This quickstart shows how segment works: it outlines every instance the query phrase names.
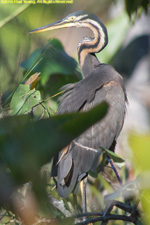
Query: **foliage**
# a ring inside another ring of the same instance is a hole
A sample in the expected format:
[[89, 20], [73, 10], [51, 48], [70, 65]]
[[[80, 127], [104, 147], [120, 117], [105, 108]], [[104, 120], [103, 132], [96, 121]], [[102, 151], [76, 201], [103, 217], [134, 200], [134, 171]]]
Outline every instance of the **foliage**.
[[[0, 198], [1, 206], [7, 209], [13, 213], [17, 212], [20, 218], [28, 225], [37, 221], [37, 207], [41, 212], [41, 216], [39, 213], [39, 218], [42, 218], [45, 214], [57, 219], [65, 215], [65, 217], [67, 208], [71, 216], [71, 211], [66, 204], [65, 199], [61, 204], [59, 201], [56, 207], [54, 200], [49, 200], [56, 196], [56, 192], [51, 192], [50, 190], [54, 185], [53, 181], [49, 183], [49, 176], [46, 168], [46, 172], [39, 173], [41, 167], [50, 162], [53, 156], [70, 143], [75, 138], [81, 134], [85, 130], [93, 124], [103, 118], [107, 112], [108, 105], [105, 102], [86, 113], [74, 113], [63, 115], [51, 116], [47, 100], [42, 101], [41, 92], [35, 88], [41, 82], [44, 71], [45, 63], [43, 67], [39, 67], [40, 73], [31, 74], [33, 62], [32, 62], [24, 76], [24, 81], [28, 76], [28, 80], [23, 84], [19, 84], [18, 86], [9, 97], [2, 105], [3, 113], [5, 112], [6, 105], [9, 106], [9, 117], [4, 115], [0, 122], [0, 165], [1, 169], [0, 176], [0, 183], [2, 184], [0, 188]], [[114, 153], [101, 147], [103, 152], [103, 158], [98, 169], [98, 172], [102, 170], [107, 162], [107, 157], [112, 158], [114, 162], [121, 163], [124, 161]], [[28, 204], [32, 212], [31, 219], [24, 211], [23, 215], [19, 208], [24, 207], [25, 211]], [[123, 219], [127, 221], [134, 221], [134, 217], [123, 217], [118, 215], [113, 218]], [[58, 47], [62, 48], [58, 41], [54, 41], [51, 45], [53, 49]], [[57, 70], [57, 65], [61, 67], [57, 59], [54, 64]], [[69, 201], [74, 208], [74, 203], [69, 196]], [[58, 205], [62, 205], [58, 214], [57, 209]], [[62, 69], [64, 76], [68, 74], [65, 70]], [[30, 184], [27, 187], [23, 188], [24, 183]], [[17, 218], [12, 214], [11, 216], [17, 221]], [[68, 55], [65, 59], [68, 64]], [[51, 71], [49, 69], [47, 75], [47, 77]], [[24, 196], [24, 188], [27, 193]], [[8, 213], [4, 213], [4, 219]], [[56, 47], [54, 43], [59, 43]], [[29, 195], [30, 199], [27, 199], [27, 195]], [[46, 189], [49, 184], [50, 188]], [[74, 71], [74, 67], [72, 67], [73, 73]], [[97, 182], [100, 178], [96, 178]], [[27, 201], [26, 205], [23, 201]], [[120, 206], [120, 202], [116, 204]], [[46, 82], [41, 85], [46, 85]], [[28, 63], [24, 63], [26, 66]], [[95, 175], [91, 173], [91, 176]]]
[[[53, 206], [49, 200], [48, 202], [48, 193], [46, 189], [47, 182], [44, 176], [39, 174], [40, 168], [47, 163], [50, 163], [51, 158], [71, 142], [74, 138], [78, 136], [89, 127], [96, 122], [103, 118], [107, 111], [108, 106], [105, 102], [86, 113], [73, 113], [65, 115], [50, 116], [50, 111], [48, 106], [46, 105], [48, 101], [43, 101], [39, 90], [35, 89], [37, 83], [42, 80], [42, 74], [39, 78], [40, 73], [31, 74], [29, 78], [30, 69], [25, 75], [24, 79], [28, 76], [29, 77], [25, 84], [19, 84], [17, 88], [13, 92], [1, 105], [2, 118], [0, 122], [0, 181], [1, 185], [0, 190], [0, 204], [13, 212], [16, 209], [22, 220], [27, 220], [20, 213], [17, 204], [17, 199], [23, 203], [21, 199], [23, 198], [22, 191], [22, 185], [30, 181], [32, 184], [32, 192], [29, 191], [31, 195], [36, 195], [35, 200], [42, 211], [45, 209], [50, 212], [55, 215], [56, 211], [53, 213]], [[59, 64], [58, 60], [55, 60], [55, 68], [60, 67], [60, 71], [64, 64]], [[6, 108], [9, 108], [9, 116], [5, 116], [5, 112]], [[69, 70], [62, 70], [65, 76], [67, 76]], [[52, 48], [57, 52], [56, 46], [52, 43], [51, 44]], [[64, 60], [67, 66], [69, 55]], [[55, 41], [61, 49], [62, 48], [58, 41]], [[71, 65], [70, 70], [74, 71], [74, 67]], [[45, 74], [40, 67], [41, 73]], [[74, 61], [70, 57], [70, 62]], [[19, 191], [21, 194], [21, 198], [19, 193]], [[10, 196], [15, 196], [14, 198]]]
[[[52, 157], [90, 126], [97, 121], [103, 118], [107, 110], [107, 104], [103, 103], [87, 113], [74, 113], [66, 115], [54, 116], [57, 109], [57, 97], [62, 93], [58, 93], [59, 88], [67, 83], [78, 81], [81, 77], [81, 73], [78, 67], [78, 63], [66, 53], [61, 43], [56, 39], [52, 38], [44, 45], [46, 42], [42, 36], [30, 35], [27, 32], [33, 28], [38, 27], [40, 23], [46, 24], [48, 20], [56, 20], [62, 17], [62, 9], [70, 11], [67, 6], [54, 6], [50, 8], [44, 5], [14, 5], [1, 5], [0, 22], [0, 26], [1, 30], [0, 37], [1, 44], [0, 49], [1, 59], [0, 82], [1, 93], [7, 90], [8, 92], [0, 95], [0, 189], [0, 206], [2, 207], [0, 218], [3, 224], [21, 224], [23, 220], [25, 224], [33, 224], [37, 222], [41, 224], [57, 223], [72, 224], [74, 221], [72, 216], [79, 213], [81, 204], [81, 199], [80, 192], [77, 196], [77, 202], [74, 202], [73, 195], [66, 199], [60, 200], [54, 188], [55, 184], [53, 180], [50, 180], [50, 161]], [[149, 224], [148, 217], [150, 213], [149, 202], [150, 191], [149, 176], [149, 134], [145, 136], [131, 134], [130, 145], [133, 151], [133, 166], [135, 175], [138, 175], [136, 179], [131, 181], [126, 182], [126, 168], [122, 167], [124, 161], [117, 155], [103, 148], [102, 160], [98, 169], [100, 171], [104, 168], [103, 172], [97, 176], [97, 174], [91, 173], [88, 179], [88, 211], [92, 211], [87, 216], [89, 223], [99, 221], [107, 222], [111, 219], [120, 220], [118, 224], [123, 224], [123, 220], [141, 224]], [[109, 32], [110, 45], [103, 52], [98, 54], [101, 62], [110, 62], [116, 66], [118, 64], [122, 71], [130, 74], [134, 69], [136, 64], [139, 59], [137, 54], [131, 57], [132, 52], [141, 45], [142, 52], [145, 56], [147, 53], [148, 36], [143, 40], [139, 44], [138, 40], [125, 48], [124, 51], [119, 51], [125, 35], [129, 28], [129, 20], [124, 12], [113, 20], [109, 21], [107, 25]], [[126, 11], [134, 22], [143, 9], [148, 10], [148, 1], [125, 0]], [[120, 185], [112, 169], [108, 167], [103, 168], [108, 160], [108, 156], [115, 162], [115, 166], [125, 184]], [[139, 219], [140, 215], [138, 208], [139, 201], [142, 205], [144, 222]], [[108, 10], [112, 2], [108, 0], [107, 3]], [[116, 208], [115, 215], [111, 213], [113, 207]], [[104, 6], [101, 11], [106, 11]], [[78, 218], [83, 217], [83, 215], [78, 215]], [[91, 5], [87, 10], [91, 11]], [[130, 201], [131, 205], [125, 203]], [[80, 219], [76, 222], [82, 223]], [[104, 211], [105, 216], [103, 216], [102, 211]], [[121, 203], [116, 200], [123, 201]]]
[[[33, 115], [26, 115], [10, 116], [0, 120], [0, 126], [0, 160], [2, 176], [0, 178], [4, 186], [1, 185], [1, 194], [0, 198], [3, 198], [2, 193], [7, 191], [8, 188], [10, 189], [10, 182], [8, 187], [6, 182], [3, 182], [8, 179], [13, 179], [15, 182], [15, 187], [13, 185], [12, 190], [17, 186], [26, 182], [30, 180], [33, 181], [38, 178], [39, 179], [38, 172], [41, 166], [49, 161], [59, 151], [63, 148], [70, 143], [70, 141], [76, 137], [94, 123], [102, 118], [105, 114], [107, 109], [107, 105], [105, 103], [86, 113], [80, 113], [82, 114], [75, 113], [66, 115], [54, 116], [50, 118], [38, 120], [35, 121], [32, 119]], [[36, 188], [39, 189], [39, 181], [36, 184]], [[9, 173], [6, 172], [6, 168], [9, 168]], [[21, 113], [25, 112], [23, 111], [19, 110], [17, 110]], [[19, 105], [15, 108], [21, 107], [19, 102]], [[24, 103], [24, 108], [26, 108], [26, 103]], [[83, 124], [79, 128], [78, 124]], [[7, 198], [11, 197], [7, 193]], [[18, 95], [21, 93], [16, 91]], [[32, 111], [32, 103], [30, 109]], [[35, 101], [29, 100], [33, 103]], [[29, 106], [28, 104], [27, 110]], [[6, 176], [5, 178], [4, 173]]]
[[[117, 17], [112, 20], [108, 22], [107, 26], [109, 38], [110, 41], [109, 41], [107, 46], [106, 47], [103, 51], [98, 53], [97, 55], [101, 62], [110, 63], [111, 63], [112, 60], [114, 56], [115, 58], [117, 53], [118, 52], [126, 34], [129, 28], [128, 17], [126, 13], [124, 11], [122, 14], [117, 16]], [[117, 35], [115, 34], [119, 32], [119, 35]], [[118, 32], [118, 28], [119, 26], [119, 30]]]
[[130, 16], [134, 13], [138, 13], [139, 9], [142, 9], [146, 11], [147, 12], [148, 10], [149, 0], [135, 0], [129, 1], [131, 0], [125, 0], [126, 9], [129, 16], [132, 17]]
[[36, 49], [29, 57], [26, 61], [22, 62], [21, 65], [24, 69], [28, 71], [32, 68], [32, 72], [39, 72], [39, 70], [41, 74], [40, 77], [40, 87], [39, 87], [43, 94], [47, 93], [52, 95], [56, 93], [61, 87], [67, 83], [71, 83], [77, 81], [81, 78], [81, 74], [78, 70], [78, 66], [76, 61], [67, 54], [66, 53], [63, 48], [62, 44], [56, 39], [50, 39], [47, 44], [47, 45], [41, 48]]
[[129, 138], [130, 145], [132, 149], [134, 157], [133, 158], [136, 171], [137, 174], [141, 174], [139, 176], [139, 180], [138, 184], [140, 188], [140, 199], [143, 207], [144, 213], [144, 217], [146, 224], [149, 224], [150, 206], [150, 185], [149, 181], [150, 171], [150, 162], [149, 164], [150, 153], [149, 148], [150, 150], [150, 134], [148, 133], [143, 135], [135, 134], [130, 135], [130, 140]]

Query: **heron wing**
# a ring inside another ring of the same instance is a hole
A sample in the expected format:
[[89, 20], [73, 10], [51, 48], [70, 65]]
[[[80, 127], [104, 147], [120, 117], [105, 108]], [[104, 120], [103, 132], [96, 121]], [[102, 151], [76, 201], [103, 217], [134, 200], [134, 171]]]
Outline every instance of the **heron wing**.
[[59, 100], [60, 101], [59, 105], [58, 114], [73, 112], [80, 111], [87, 102], [92, 102], [95, 96], [95, 92], [101, 88], [104, 85], [108, 83], [113, 80], [115, 76], [111, 75], [115, 73], [119, 74], [110, 66], [105, 64], [100, 64], [100, 66], [95, 69], [92, 74], [91, 74], [85, 79], [82, 80], [74, 84], [68, 84], [66, 85], [61, 89], [65, 92]]
[[[124, 118], [125, 102], [125, 95], [121, 83], [121, 79], [119, 74], [114, 70], [107, 70], [108, 66], [103, 66], [95, 70], [92, 75], [75, 84], [70, 84], [64, 87], [65, 94], [61, 97], [60, 102], [58, 113], [65, 113], [77, 111], [85, 111], [89, 110], [95, 106], [103, 101], [107, 101], [110, 105], [109, 110], [106, 116], [102, 120], [95, 124], [76, 139], [71, 143], [71, 147], [68, 147], [68, 150], [58, 163], [57, 173], [58, 179], [57, 186], [57, 190], [60, 196], [66, 197], [72, 192], [74, 188], [81, 179], [87, 174], [89, 170], [95, 169], [98, 164], [99, 158], [100, 153], [101, 155], [100, 146], [110, 148], [113, 143], [120, 132], [123, 122]], [[59, 158], [63, 155], [60, 153]]]

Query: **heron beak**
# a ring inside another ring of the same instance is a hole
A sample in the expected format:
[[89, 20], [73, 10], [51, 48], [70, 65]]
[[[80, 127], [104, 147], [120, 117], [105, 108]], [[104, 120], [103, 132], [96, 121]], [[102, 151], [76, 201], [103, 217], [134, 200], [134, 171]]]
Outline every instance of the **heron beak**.
[[71, 27], [73, 27], [73, 22], [68, 20], [59, 20], [59, 21], [46, 25], [33, 30], [28, 33], [36, 33], [43, 32], [56, 29]]

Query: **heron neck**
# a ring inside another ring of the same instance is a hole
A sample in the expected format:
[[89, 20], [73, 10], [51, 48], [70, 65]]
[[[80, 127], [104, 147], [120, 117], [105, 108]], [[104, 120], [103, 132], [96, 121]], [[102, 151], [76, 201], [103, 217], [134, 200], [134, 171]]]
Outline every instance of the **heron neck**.
[[98, 65], [100, 65], [100, 61], [98, 59], [95, 54], [90, 54], [89, 52], [85, 58], [84, 62], [81, 68], [82, 73], [84, 77], [86, 77], [91, 74]]
[[85, 60], [88, 55], [100, 52], [107, 44], [108, 43], [108, 39], [107, 30], [103, 23], [99, 20], [96, 21], [89, 19], [84, 23], [83, 22], [82, 26], [90, 29], [93, 33], [93, 37], [83, 37], [83, 39], [79, 42], [78, 47], [78, 56], [81, 69], [82, 69], [83, 65], [84, 63], [85, 65]]

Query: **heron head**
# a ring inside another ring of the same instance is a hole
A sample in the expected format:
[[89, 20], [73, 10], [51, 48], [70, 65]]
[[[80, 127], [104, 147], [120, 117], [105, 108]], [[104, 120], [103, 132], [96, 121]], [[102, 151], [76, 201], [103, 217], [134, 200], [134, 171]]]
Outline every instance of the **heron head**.
[[66, 17], [56, 22], [40, 27], [29, 32], [30, 33], [37, 33], [51, 30], [63, 28], [74, 27], [84, 27], [84, 23], [87, 22], [88, 22], [89, 19], [95, 20], [95, 21], [99, 19], [93, 14], [82, 11], [78, 11], [76, 12], [75, 12], [71, 14], [70, 14]]

